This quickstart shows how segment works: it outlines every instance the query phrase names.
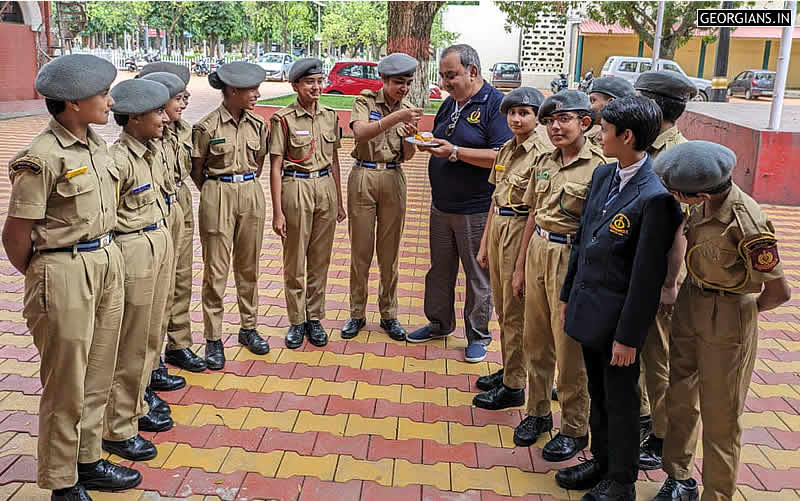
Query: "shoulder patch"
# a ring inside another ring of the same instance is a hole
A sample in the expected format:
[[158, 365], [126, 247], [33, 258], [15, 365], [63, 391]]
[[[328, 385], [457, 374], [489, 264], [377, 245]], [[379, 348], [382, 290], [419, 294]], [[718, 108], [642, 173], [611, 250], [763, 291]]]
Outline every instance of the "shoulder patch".
[[30, 155], [26, 155], [12, 162], [9, 167], [11, 172], [15, 173], [27, 170], [35, 174], [39, 175], [44, 167], [44, 161], [37, 157]]
[[369, 89], [365, 89], [360, 92], [361, 97], [362, 96], [369, 97], [375, 97], [377, 96], [377, 92], [374, 91]]
[[765, 233], [744, 240], [739, 244], [745, 255], [749, 256], [751, 263], [753, 269], [760, 272], [769, 272], [773, 270], [780, 261], [777, 246], [777, 240], [773, 234]]
[[205, 132], [209, 131], [208, 130], [205, 124], [201, 122], [197, 122], [199, 123], [194, 124], [193, 129], [201, 130], [201, 131]]
[[248, 116], [253, 120], [259, 123], [260, 124], [264, 124], [265, 122], [264, 118], [260, 115], [259, 114], [248, 111], [247, 112]]

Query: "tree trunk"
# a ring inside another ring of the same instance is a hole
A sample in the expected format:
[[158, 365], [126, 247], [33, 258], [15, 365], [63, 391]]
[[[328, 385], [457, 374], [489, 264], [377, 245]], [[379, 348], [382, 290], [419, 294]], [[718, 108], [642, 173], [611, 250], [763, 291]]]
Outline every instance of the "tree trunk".
[[416, 74], [409, 93], [409, 100], [418, 106], [424, 107], [428, 103], [429, 90], [428, 67], [431, 56], [430, 43], [431, 30], [435, 15], [444, 3], [440, 1], [431, 2], [423, 1], [393, 1], [388, 3], [387, 32], [387, 54], [398, 52], [404, 52], [416, 58], [419, 62]]

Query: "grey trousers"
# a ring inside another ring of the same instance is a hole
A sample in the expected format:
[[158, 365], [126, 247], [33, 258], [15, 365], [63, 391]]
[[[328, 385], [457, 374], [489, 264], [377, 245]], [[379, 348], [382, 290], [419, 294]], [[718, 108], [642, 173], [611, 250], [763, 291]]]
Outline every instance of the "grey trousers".
[[464, 310], [465, 330], [468, 343], [478, 343], [488, 345], [492, 339], [488, 324], [493, 310], [492, 293], [488, 272], [479, 266], [476, 259], [488, 214], [484, 213], [468, 215], [445, 213], [431, 206], [429, 229], [431, 267], [426, 276], [425, 286], [424, 310], [433, 330], [448, 334], [456, 329], [455, 302], [455, 289], [460, 261], [466, 276], [466, 293]]

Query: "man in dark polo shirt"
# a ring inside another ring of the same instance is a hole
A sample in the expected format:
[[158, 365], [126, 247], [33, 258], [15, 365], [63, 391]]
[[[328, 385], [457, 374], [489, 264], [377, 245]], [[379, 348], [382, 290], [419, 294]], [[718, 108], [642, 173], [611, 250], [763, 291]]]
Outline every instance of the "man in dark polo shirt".
[[434, 120], [433, 134], [439, 146], [419, 149], [430, 152], [429, 175], [432, 191], [432, 204], [429, 224], [431, 267], [426, 276], [424, 308], [429, 324], [407, 335], [408, 342], [422, 342], [448, 336], [456, 329], [455, 302], [455, 288], [460, 260], [466, 276], [466, 293], [464, 311], [466, 342], [465, 361], [478, 362], [484, 360], [491, 335], [488, 325], [493, 309], [490, 282], [486, 271], [478, 265], [476, 258], [486, 223], [494, 187], [488, 180], [498, 149], [513, 136], [499, 108], [504, 95], [482, 79], [478, 53], [468, 45], [454, 45], [443, 51], [440, 61], [440, 77], [444, 88], [450, 95], [443, 103]]

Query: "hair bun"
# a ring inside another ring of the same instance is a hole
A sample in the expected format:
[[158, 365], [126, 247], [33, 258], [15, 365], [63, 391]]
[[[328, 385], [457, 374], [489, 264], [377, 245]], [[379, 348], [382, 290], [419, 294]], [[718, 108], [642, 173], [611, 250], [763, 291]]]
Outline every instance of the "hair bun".
[[223, 89], [225, 85], [219, 77], [216, 71], [209, 73], [208, 78], [209, 83], [212, 88], [217, 89]]

